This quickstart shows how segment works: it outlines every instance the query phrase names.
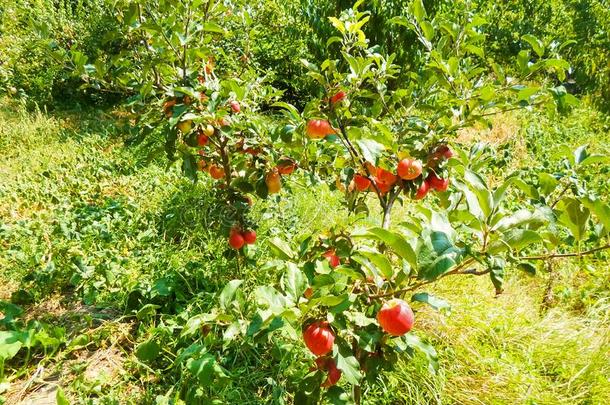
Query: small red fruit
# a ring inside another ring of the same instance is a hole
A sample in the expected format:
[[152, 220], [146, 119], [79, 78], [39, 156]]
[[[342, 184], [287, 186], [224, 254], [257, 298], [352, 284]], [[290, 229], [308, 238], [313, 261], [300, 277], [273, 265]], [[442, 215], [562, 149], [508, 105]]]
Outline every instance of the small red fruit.
[[422, 199], [426, 196], [430, 189], [430, 185], [427, 181], [423, 181], [422, 183], [417, 190], [414, 198], [417, 200], [421, 200]]
[[241, 109], [239, 102], [238, 102], [234, 100], [229, 103], [232, 111], [234, 112], [232, 113], [238, 113], [242, 110]]
[[445, 159], [449, 159], [454, 156], [454, 154], [452, 150], [446, 145], [442, 145], [437, 148], [437, 149], [434, 155], [441, 156]]
[[364, 191], [368, 190], [371, 185], [371, 181], [366, 177], [362, 175], [358, 174], [354, 174], [354, 180], [355, 186], [358, 191]]
[[393, 185], [393, 184], [388, 183], [381, 181], [378, 177], [375, 182], [377, 188], [381, 194], [385, 194], [391, 190]]
[[449, 183], [449, 179], [444, 179], [440, 178], [434, 173], [430, 173], [426, 181], [429, 185], [429, 186], [437, 191], [439, 191], [443, 192], [447, 190]]
[[422, 172], [423, 167], [422, 166], [422, 162], [418, 160], [412, 159], [402, 159], [398, 164], [397, 168], [397, 172], [398, 176], [405, 180], [413, 180], [420, 176]]
[[288, 161], [283, 161], [285, 162], [281, 162], [276, 166], [279, 173], [283, 175], [288, 175], [294, 172], [296, 165], [294, 162]]
[[310, 139], [320, 139], [324, 138], [328, 135], [335, 133], [330, 124], [327, 120], [315, 119], [317, 120], [312, 120], [308, 121], [306, 128], [306, 132]]
[[337, 368], [336, 363], [334, 359], [330, 359], [326, 361], [326, 366], [328, 370], [328, 375], [326, 381], [322, 385], [322, 387], [330, 387], [335, 385], [340, 379], [342, 374], [341, 370]]
[[306, 299], [310, 299], [313, 295], [313, 289], [310, 287], [308, 287], [304, 292], [304, 294], [303, 294]]
[[340, 91], [338, 92], [330, 98], [330, 100], [331, 104], [335, 104], [345, 99], [346, 98], [346, 94], [344, 91]]
[[377, 319], [382, 329], [389, 334], [395, 336], [402, 336], [412, 329], [414, 321], [414, 316], [413, 312], [407, 303], [400, 299], [392, 299], [384, 304], [377, 315]]
[[340, 264], [340, 258], [335, 254], [335, 250], [334, 249], [330, 249], [323, 254], [323, 258], [324, 257], [328, 260], [329, 264], [332, 268], [337, 268]]
[[197, 143], [199, 147], [205, 146], [208, 142], [208, 136], [202, 132], [200, 132], [197, 137]]
[[396, 183], [398, 177], [391, 172], [382, 168], [377, 168], [376, 172], [376, 176], [378, 180], [378, 182], [385, 183], [391, 186]]
[[213, 164], [209, 167], [209, 172], [212, 178], [217, 180], [222, 179], [225, 175], [225, 170], [220, 166]]
[[229, 238], [228, 242], [231, 247], [236, 250], [240, 249], [244, 246], [245, 242], [245, 241], [241, 234], [237, 232], [232, 232]]
[[303, 333], [303, 337], [306, 345], [312, 353], [318, 356], [323, 356], [329, 353], [332, 349], [334, 343], [335, 337], [327, 322], [323, 321], [316, 321], [308, 326]]
[[253, 230], [247, 230], [242, 233], [242, 236], [246, 244], [252, 245], [253, 244], [256, 242], [256, 232]]

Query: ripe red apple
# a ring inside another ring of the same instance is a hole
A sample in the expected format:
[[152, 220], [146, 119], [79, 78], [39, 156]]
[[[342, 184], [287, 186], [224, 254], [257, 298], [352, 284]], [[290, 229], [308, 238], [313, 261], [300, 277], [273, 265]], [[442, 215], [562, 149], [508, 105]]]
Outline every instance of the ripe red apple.
[[245, 242], [245, 241], [242, 235], [238, 232], [232, 232], [229, 237], [228, 243], [232, 248], [237, 250], [242, 248], [244, 246]]
[[334, 134], [335, 132], [330, 124], [327, 120], [316, 119], [308, 121], [306, 128], [306, 132], [309, 138], [314, 139], [321, 139], [326, 137], [327, 135]]
[[242, 236], [246, 244], [252, 245], [253, 244], [256, 242], [256, 232], [253, 230], [247, 230], [242, 233]]
[[382, 168], [377, 168], [376, 171], [376, 176], [378, 180], [378, 182], [385, 183], [391, 186], [395, 184], [397, 180], [397, 176], [395, 175], [391, 172]]
[[433, 171], [432, 174], [431, 172], [426, 180], [426, 181], [429, 185], [429, 186], [437, 191], [439, 191], [443, 192], [447, 190], [449, 183], [449, 178], [445, 179], [439, 178]]
[[422, 172], [423, 167], [422, 166], [422, 162], [418, 160], [414, 159], [402, 159], [398, 164], [397, 168], [397, 172], [398, 176], [405, 180], [413, 180], [420, 176]]
[[173, 107], [176, 103], [176, 100], [169, 100], [163, 103], [163, 110], [166, 116], [166, 117], [171, 118], [173, 114]]
[[206, 145], [207, 144], [209, 139], [207, 135], [205, 133], [201, 132], [200, 132], [197, 137], [197, 142], [198, 146], [202, 147]]
[[445, 159], [449, 159], [454, 156], [454, 154], [452, 150], [446, 145], [440, 145], [435, 152], [435, 155], [440, 156], [441, 156]]
[[327, 321], [316, 321], [308, 326], [303, 333], [303, 337], [306, 345], [312, 353], [318, 356], [323, 356], [329, 353], [332, 349], [334, 343], [335, 337]]
[[383, 304], [383, 305], [377, 315], [377, 319], [382, 329], [389, 334], [395, 336], [402, 336], [412, 329], [414, 321], [414, 315], [411, 309], [407, 303], [400, 299], [393, 299]]
[[330, 249], [323, 254], [323, 258], [324, 257], [328, 260], [329, 264], [332, 268], [337, 268], [340, 264], [340, 259], [336, 254], [334, 249]]
[[342, 374], [341, 370], [337, 368], [336, 363], [334, 359], [327, 359], [326, 366], [328, 370], [327, 378], [321, 386], [326, 388], [333, 386], [338, 382]]
[[419, 186], [417, 190], [414, 198], [417, 200], [421, 200], [422, 199], [426, 196], [430, 189], [430, 185], [427, 181], [423, 181], [421, 185]]
[[232, 113], [238, 113], [242, 110], [241, 109], [240, 105], [238, 101], [237, 101], [234, 100], [229, 103], [232, 111], [234, 112]]
[[277, 168], [278, 172], [283, 175], [288, 175], [294, 172], [296, 165], [294, 162], [287, 160], [278, 163]]
[[364, 191], [368, 190], [371, 185], [371, 181], [366, 177], [362, 175], [358, 174], [354, 174], [354, 180], [355, 186], [358, 191]]
[[217, 180], [222, 179], [225, 175], [225, 171], [223, 167], [213, 164], [209, 166], [209, 172], [212, 178]]
[[345, 99], [346, 98], [346, 94], [343, 90], [339, 91], [330, 98], [330, 100], [331, 104], [335, 104]]
[[377, 187], [377, 188], [381, 194], [385, 194], [391, 190], [393, 185], [389, 183], [381, 181], [379, 178], [376, 178], [375, 184]]

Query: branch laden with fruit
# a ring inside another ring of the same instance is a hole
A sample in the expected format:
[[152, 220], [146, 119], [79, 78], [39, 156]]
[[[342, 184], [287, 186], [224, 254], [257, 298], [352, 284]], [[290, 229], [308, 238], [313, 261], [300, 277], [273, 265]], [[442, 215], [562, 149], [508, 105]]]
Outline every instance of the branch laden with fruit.
[[[203, 386], [227, 375], [209, 350], [219, 341], [224, 351], [230, 341], [266, 344], [276, 335], [294, 340], [301, 339], [314, 357], [311, 367], [291, 371], [290, 389], [296, 404], [318, 403], [320, 397], [360, 403], [363, 387], [392, 367], [399, 355], [422, 351], [434, 369], [437, 352], [415, 331], [417, 310], [425, 304], [441, 310], [449, 307], [445, 301], [423, 290], [426, 286], [453, 275], [487, 275], [500, 294], [506, 269], [515, 266], [532, 273], [540, 257], [553, 257], [576, 240], [579, 247], [608, 239], [610, 208], [585, 188], [579, 176], [582, 167], [608, 161], [581, 149], [565, 155], [565, 173], [523, 179], [518, 173], [494, 184], [484, 178], [488, 155], [479, 143], [466, 152], [454, 141], [459, 129], [488, 123], [490, 115], [521, 108], [543, 106], [565, 109], [575, 100], [560, 87], [524, 85], [551, 72], [562, 78], [567, 64], [535, 45], [535, 59], [526, 49], [520, 53], [512, 77], [483, 54], [483, 20], [475, 15], [464, 15], [464, 25], [428, 18], [421, 0], [414, 0], [406, 16], [394, 18], [395, 24], [413, 29], [423, 48], [425, 62], [420, 70], [401, 75], [407, 82], [395, 80], [407, 68], [395, 65], [393, 56], [382, 55], [367, 40], [363, 30], [369, 15], [359, 10], [360, 2], [331, 21], [338, 33], [328, 40], [329, 51], [341, 57], [317, 63], [302, 61], [322, 91], [301, 110], [280, 100], [280, 93], [263, 84], [252, 70], [239, 77], [217, 78], [213, 60], [215, 40], [225, 32], [216, 21], [231, 9], [215, 2], [181, 2], [178, 9], [149, 9], [146, 1], [131, 2], [121, 16], [126, 23], [125, 37], [144, 41], [134, 68], [118, 81], [132, 84], [138, 95], [132, 105], [138, 116], [138, 138], [155, 144], [161, 140], [171, 161], [181, 158], [183, 172], [194, 181], [206, 172], [217, 191], [215, 200], [224, 213], [220, 227], [232, 249], [239, 250], [256, 242], [256, 225], [249, 220], [250, 205], [258, 198], [280, 195], [288, 175], [314, 188], [322, 182], [343, 195], [348, 214], [343, 224], [321, 235], [304, 235], [289, 241], [272, 238], [268, 246], [277, 259], [266, 264], [284, 274], [279, 284], [255, 287], [246, 300], [240, 290], [241, 280], [231, 280], [219, 295], [219, 307], [189, 319], [180, 337], [194, 341], [184, 363]], [[519, 193], [529, 202], [515, 210], [508, 200]], [[603, 248], [591, 248], [578, 254], [598, 254]], [[400, 206], [400, 223], [391, 222]], [[543, 255], [529, 253], [541, 247]]]

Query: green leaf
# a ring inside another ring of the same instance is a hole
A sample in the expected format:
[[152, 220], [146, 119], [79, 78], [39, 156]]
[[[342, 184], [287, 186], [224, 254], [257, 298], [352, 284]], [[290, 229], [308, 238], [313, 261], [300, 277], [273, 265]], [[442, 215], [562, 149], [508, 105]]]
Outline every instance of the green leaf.
[[528, 262], [523, 262], [516, 265], [518, 266], [516, 267], [530, 275], [535, 276], [536, 274], [536, 266]]
[[438, 369], [438, 356], [435, 348], [431, 345], [422, 341], [418, 336], [413, 333], [408, 333], [403, 336], [404, 342], [410, 347], [416, 349], [421, 352], [425, 355], [428, 361], [428, 368], [431, 373], [435, 374]]
[[204, 31], [216, 33], [225, 34], [225, 30], [218, 24], [214, 22], [208, 21], [204, 23], [202, 28]]
[[429, 22], [425, 20], [424, 20], [420, 22], [420, 26], [424, 35], [424, 36], [428, 41], [432, 41], [433, 37], [434, 39], [435, 31], [433, 25]]
[[386, 255], [380, 253], [376, 251], [370, 250], [361, 249], [357, 252], [366, 258], [383, 274], [385, 278], [389, 280], [393, 278], [394, 273], [392, 265]]
[[22, 341], [22, 337], [21, 333], [13, 331], [0, 331], [0, 359], [4, 361], [8, 360], [14, 357], [19, 351], [23, 345]]
[[243, 282], [243, 280], [232, 280], [226, 284], [219, 296], [219, 302], [222, 309], [227, 309], [234, 297], [236, 292], [239, 287]]
[[345, 378], [350, 384], [357, 385], [362, 378], [360, 371], [360, 365], [358, 361], [348, 349], [343, 346], [345, 345], [339, 345], [336, 355], [336, 359], [337, 367], [342, 371]]
[[135, 352], [137, 358], [144, 362], [150, 362], [156, 359], [160, 352], [160, 345], [156, 341], [151, 339], [138, 345]]
[[385, 149], [383, 145], [376, 141], [371, 139], [360, 139], [355, 141], [360, 149], [364, 158], [369, 162], [376, 164], [376, 162], [379, 157]]
[[254, 294], [257, 300], [257, 304], [265, 308], [267, 307], [276, 315], [281, 314], [286, 308], [286, 298], [281, 294], [277, 290], [271, 286], [260, 286], [255, 289]]
[[603, 225], [606, 231], [610, 232], [610, 206], [604, 203], [600, 200], [593, 199], [589, 198], [584, 198], [580, 200], [584, 206], [586, 206], [597, 218]]
[[56, 398], [56, 405], [70, 405], [70, 403], [61, 387], [58, 387], [56, 393], [55, 400]]
[[544, 47], [543, 43], [539, 39], [532, 35], [528, 34], [522, 36], [522, 39], [528, 43], [539, 57], [542, 57], [544, 54]]
[[569, 228], [574, 238], [579, 241], [583, 239], [586, 235], [587, 225], [590, 215], [589, 209], [587, 208], [577, 200], [572, 198], [562, 200], [563, 204], [563, 207], [559, 216], [559, 221]]
[[464, 177], [468, 184], [474, 192], [477, 198], [480, 207], [482, 211], [485, 218], [489, 217], [494, 206], [494, 202], [493, 197], [485, 182], [480, 175], [470, 170], [466, 170]]
[[138, 320], [142, 320], [153, 316], [156, 315], [156, 310], [161, 307], [159, 305], [151, 304], [146, 304], [137, 312], [136, 316]]
[[297, 109], [292, 105], [288, 103], [284, 102], [277, 102], [272, 104], [273, 107], [276, 107], [285, 109], [289, 114], [289, 115], [293, 120], [298, 121], [300, 120], [300, 115]]
[[413, 268], [417, 268], [417, 258], [414, 250], [402, 235], [396, 232], [384, 229], [380, 227], [374, 227], [366, 230], [365, 234], [355, 235], [351, 235], [355, 237], [369, 237], [374, 238], [382, 242], [392, 249], [397, 255], [408, 262]]
[[419, 22], [423, 21], [426, 17], [427, 16], [425, 8], [422, 0], [414, 0], [412, 4], [412, 10], [411, 10], [416, 20]]
[[298, 268], [296, 264], [288, 262], [287, 266], [287, 270], [284, 277], [284, 287], [286, 292], [292, 297], [294, 302], [298, 302], [299, 299], [303, 294], [307, 287], [307, 279], [304, 273]]
[[544, 223], [545, 219], [537, 212], [539, 211], [532, 212], [526, 209], [520, 209], [514, 213], [501, 219], [492, 227], [491, 231], [500, 231], [502, 232], [529, 224], [534, 223]]
[[446, 301], [433, 295], [426, 293], [415, 293], [411, 298], [411, 302], [420, 302], [425, 303], [429, 305], [433, 308], [438, 311], [445, 310], [450, 313], [451, 308], [450, 304]]
[[196, 360], [190, 359], [187, 365], [188, 370], [197, 378], [202, 386], [206, 387], [210, 385], [212, 381], [214, 376], [215, 366], [216, 361], [213, 355], [209, 354], [205, 354], [204, 356]]
[[289, 244], [282, 240], [276, 237], [268, 240], [268, 244], [270, 248], [272, 254], [282, 260], [289, 261], [293, 260], [296, 256], [296, 255], [291, 248]]

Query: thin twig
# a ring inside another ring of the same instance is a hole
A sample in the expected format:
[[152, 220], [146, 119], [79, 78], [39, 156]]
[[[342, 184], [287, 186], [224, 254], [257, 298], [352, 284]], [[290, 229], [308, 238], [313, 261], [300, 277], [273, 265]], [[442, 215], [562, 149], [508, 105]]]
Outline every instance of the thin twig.
[[563, 253], [542, 255], [536, 256], [526, 256], [519, 258], [522, 260], [546, 260], [556, 258], [560, 258], [579, 257], [592, 254], [606, 249], [610, 249], [610, 244], [602, 246], [582, 252]]

